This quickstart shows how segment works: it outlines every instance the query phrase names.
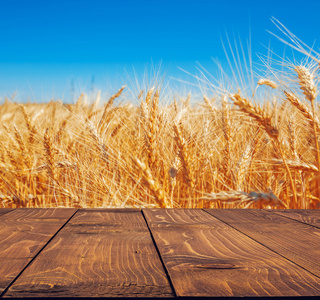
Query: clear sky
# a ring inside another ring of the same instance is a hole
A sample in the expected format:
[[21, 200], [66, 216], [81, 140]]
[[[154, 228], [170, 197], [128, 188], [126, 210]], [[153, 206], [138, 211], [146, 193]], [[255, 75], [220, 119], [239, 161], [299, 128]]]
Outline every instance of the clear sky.
[[311, 45], [319, 40], [320, 30], [319, 18], [320, 0], [271, 0], [267, 1], [255, 0], [163, 0], [159, 1], [147, 0], [33, 0], [0, 0], [0, 97], [10, 96], [14, 91], [19, 91], [19, 100], [24, 101], [28, 98], [32, 101], [48, 101], [51, 97], [69, 100], [72, 95], [72, 88], [77, 93], [94, 89], [108, 89], [117, 90], [126, 80], [125, 69], [131, 74], [134, 67], [139, 77], [147, 66], [162, 63], [162, 69], [167, 75], [188, 80], [185, 74], [178, 67], [194, 73], [198, 62], [211, 71], [216, 67], [211, 58], [217, 59], [224, 64], [226, 60], [221, 41], [226, 39], [226, 32], [232, 40], [234, 36], [240, 37], [245, 45], [251, 31], [252, 57], [257, 60], [255, 53], [268, 54], [264, 46], [269, 46], [281, 55], [283, 51], [283, 44], [269, 34], [266, 30], [282, 35], [269, 18], [275, 17], [306, 43]]

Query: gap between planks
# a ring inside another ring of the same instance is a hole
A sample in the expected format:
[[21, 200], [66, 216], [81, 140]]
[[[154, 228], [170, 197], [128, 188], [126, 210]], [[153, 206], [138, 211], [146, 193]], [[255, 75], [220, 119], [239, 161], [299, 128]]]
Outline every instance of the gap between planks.
[[[177, 266], [172, 266], [172, 262], [168, 262], [168, 258], [167, 254], [168, 250], [167, 248], [169, 248], [169, 254], [171, 250], [172, 251], [177, 251], [179, 257], [179, 250], [179, 249], [172, 248], [172, 245], [168, 247], [168, 245], [163, 246], [160, 241], [160, 244], [159, 241], [159, 232], [157, 232], [157, 227], [154, 222], [148, 222], [147, 217], [147, 211], [153, 211], [149, 209], [145, 209], [141, 212], [144, 219], [144, 221], [153, 240], [153, 244], [157, 251], [158, 251], [157, 254], [161, 262], [164, 269], [167, 273], [166, 275], [170, 284], [171, 276], [172, 276], [173, 282], [171, 282], [174, 291], [176, 285], [177, 287], [177, 292], [178, 296], [187, 297], [201, 296], [205, 295], [208, 297], [212, 297], [213, 293], [207, 293], [210, 288], [210, 284], [212, 285], [211, 281], [207, 287], [206, 284], [208, 284], [208, 278], [207, 276], [207, 280], [202, 281], [202, 284], [200, 284], [200, 290], [199, 290], [195, 293], [187, 293], [189, 292], [179, 290], [179, 277], [178, 279], [174, 276], [171, 275], [176, 271], [171, 269], [176, 268], [177, 268]], [[223, 273], [226, 273], [231, 270], [239, 271], [239, 269], [235, 268], [231, 263], [231, 265], [225, 262], [226, 261], [222, 262], [223, 265], [219, 264], [221, 263], [209, 262], [206, 266], [206, 263], [203, 267], [203, 260], [202, 262], [200, 258], [200, 266], [199, 264], [195, 267], [199, 275], [200, 274], [207, 274], [208, 276], [208, 271], [209, 271], [213, 272], [210, 274], [214, 275], [216, 273], [223, 275]], [[203, 221], [199, 216], [190, 214], [191, 215], [188, 222], [186, 222], [185, 217], [181, 217], [181, 215], [179, 217], [177, 221], [173, 218], [171, 219], [173, 227], [179, 231], [179, 227], [183, 226], [181, 225], [186, 225], [187, 229], [190, 227], [189, 233], [192, 232], [192, 227], [197, 228], [201, 230], [208, 230], [206, 222], [204, 223], [206, 224], [201, 223], [201, 219]], [[222, 226], [220, 222], [218, 227], [216, 222], [213, 222], [213, 226], [211, 225], [210, 224], [211, 231], [218, 230], [218, 234], [220, 230], [224, 231], [223, 230], [227, 233], [234, 227], [222, 221], [221, 222], [228, 226], [226, 227]], [[187, 289], [188, 287], [183, 286], [184, 285], [186, 285], [188, 281], [190, 276], [194, 275], [194, 269], [191, 263], [191, 268], [189, 268], [189, 273], [186, 277], [182, 278], [182, 282], [183, 288]], [[185, 242], [185, 238], [179, 234], [175, 236], [178, 238], [173, 242], [179, 243], [180, 241], [181, 245], [181, 249], [180, 250], [183, 249]], [[246, 241], [246, 238], [250, 238], [250, 240], [252, 240], [256, 243], [258, 243], [266, 249], [267, 249], [267, 246], [263, 245], [257, 241], [243, 233], [242, 232], [240, 236], [241, 236], [240, 240], [245, 241]], [[165, 214], [166, 216], [165, 210], [161, 209], [157, 212], [161, 216], [160, 220], [163, 220], [159, 223], [163, 225], [161, 222], [166, 218]], [[284, 282], [279, 282], [281, 287], [281, 283], [285, 286], [286, 278], [290, 279], [290, 275], [293, 275], [291, 274], [285, 274], [284, 279], [282, 273], [281, 280]], [[304, 292], [304, 296], [307, 296], [312, 294], [312, 292], [314, 296], [315, 291], [310, 288], [309, 293]], [[239, 296], [239, 292], [235, 291], [233, 295], [230, 299], [234, 297], [238, 297]], [[204, 213], [209, 216], [214, 220], [215, 219], [219, 221], [220, 220], [213, 216], [208, 213]], [[289, 260], [287, 264], [290, 267], [288, 271], [292, 271], [292, 266], [291, 267]], [[269, 268], [272, 272], [273, 267], [276, 271], [278, 266], [274, 266], [270, 268], [270, 265]], [[45, 248], [47, 249], [49, 245], [51, 244], [47, 243], [47, 247], [43, 247], [41, 251], [42, 253]], [[188, 209], [184, 210], [177, 210], [175, 211], [180, 211], [180, 215], [184, 211], [188, 211]], [[214, 261], [217, 257], [212, 257], [212, 253], [211, 252], [211, 257]], [[300, 294], [303, 294], [303, 286], [300, 291]], [[214, 298], [217, 299], [220, 297], [216, 295], [215, 294]], [[197, 236], [196, 231], [195, 229], [194, 231], [195, 237]], [[233, 229], [239, 233], [241, 232], [237, 229]], [[255, 247], [257, 246], [251, 243], [253, 242], [249, 242], [250, 245], [254, 245]], [[294, 293], [291, 295], [298, 296], [298, 293], [294, 294]], [[306, 276], [306, 274], [302, 272], [302, 276]], [[252, 298], [254, 294], [249, 297], [251, 298], [249, 299], [254, 299]], [[101, 211], [101, 209], [97, 210], [95, 211], [97, 212]], [[40, 252], [38, 252], [37, 256], [40, 256]], [[314, 285], [314, 283], [311, 279], [312, 284], [310, 285]], [[243, 296], [240, 292], [240, 297], [244, 297]], [[260, 294], [259, 297], [265, 297]], [[160, 253], [165, 253], [165, 255], [164, 256]], [[93, 212], [96, 210], [92, 209], [91, 211]], [[117, 209], [113, 211], [119, 211], [119, 209]], [[295, 290], [291, 286], [291, 290]], [[174, 293], [171, 297], [175, 297]], [[186, 262], [188, 265], [188, 258]], [[29, 266], [32, 264], [30, 263], [27, 265]], [[180, 267], [180, 271], [182, 270], [183, 272], [183, 268], [181, 269]], [[299, 270], [299, 268], [297, 269], [293, 268], [295, 270]], [[214, 276], [210, 277], [211, 278], [215, 279], [214, 278]], [[254, 283], [256, 281], [252, 280], [254, 281], [250, 283]], [[54, 238], [51, 238], [51, 243], [53, 239]], [[238, 235], [236, 234], [232, 234], [236, 236]], [[191, 246], [191, 250], [195, 250], [192, 248]], [[201, 250], [205, 251], [207, 250], [203, 249]], [[259, 257], [258, 259], [255, 261], [259, 261]], [[265, 256], [265, 249], [264, 251], [263, 250]], [[178, 265], [178, 269], [179, 269], [179, 263]], [[158, 243], [155, 241], [158, 240]], [[230, 294], [227, 296], [230, 297]], [[207, 268], [208, 266], [209, 264], [209, 268]], [[315, 295], [319, 295], [319, 293]], [[60, 230], [58, 231], [61, 231], [61, 227]], [[56, 232], [55, 237], [57, 234]], [[187, 270], [185, 271], [188, 271], [188, 267]], [[144, 212], [145, 210], [146, 214]], [[66, 222], [65, 225], [67, 225]], [[209, 233], [211, 233], [210, 230]], [[235, 241], [232, 242], [235, 243]], [[161, 225], [160, 228], [161, 230]], [[194, 244], [193, 247], [195, 246]], [[26, 267], [25, 270], [27, 269]], [[247, 296], [249, 295], [244, 295]]]
[[[0, 224], [2, 223], [0, 234], [0, 238], [2, 241], [0, 248], [0, 254], [11, 255], [11, 257], [5, 258], [1, 257], [2, 263], [2, 268], [0, 271], [0, 297], [2, 298], [8, 290], [21, 275], [55, 236], [77, 212], [77, 209], [69, 209], [63, 212], [68, 212], [68, 214], [60, 214], [61, 209], [18, 209], [20, 210], [15, 210], [10, 214], [1, 215]], [[15, 228], [18, 225], [11, 221], [21, 222], [21, 220], [29, 220], [31, 224], [27, 224], [27, 222], [21, 224], [23, 230], [17, 231], [18, 236], [15, 235]], [[30, 252], [30, 257], [20, 259], [17, 255], [29, 250]], [[11, 252], [15, 248], [20, 248], [20, 252], [16, 253], [16, 256], [12, 256]], [[9, 231], [14, 237], [8, 240], [6, 233]], [[21, 247], [20, 245], [21, 241], [24, 244], [29, 242], [29, 246]], [[48, 221], [53, 220], [52, 224], [41, 224]], [[9, 276], [5, 273], [6, 271], [11, 272]], [[44, 233], [41, 225], [44, 225], [45, 232]], [[14, 264], [14, 260], [18, 260], [19, 263]], [[62, 221], [60, 222], [55, 220], [56, 217]], [[19, 235], [19, 233], [24, 232], [23, 236]], [[6, 249], [11, 249], [10, 254]], [[9, 224], [6, 224], [5, 220], [9, 221]], [[31, 234], [33, 236], [33, 241], [30, 236]], [[60, 216], [55, 216], [58, 212]], [[36, 235], [36, 239], [34, 240], [34, 235]]]
[[225, 223], [202, 210], [192, 209], [144, 209], [148, 224], [152, 232], [162, 258], [167, 268], [178, 297], [263, 297], [270, 296], [275, 297], [284, 296], [288, 297], [301, 296], [320, 296], [320, 282], [319, 278], [281, 256]]
[[[46, 297], [51, 294], [57, 297], [150, 297], [160, 298], [164, 297], [175, 298], [172, 290], [142, 214], [141, 210], [130, 209], [81, 209], [51, 241], [8, 290], [4, 297]], [[72, 252], [72, 260], [69, 259]]]
[[212, 209], [205, 209], [205, 211], [221, 221], [231, 226], [235, 229], [278, 254], [287, 259], [316, 276], [320, 279], [320, 251], [319, 247], [320, 243], [320, 230], [312, 225], [305, 223], [265, 210], [241, 210], [237, 211], [233, 209], [218, 210]]

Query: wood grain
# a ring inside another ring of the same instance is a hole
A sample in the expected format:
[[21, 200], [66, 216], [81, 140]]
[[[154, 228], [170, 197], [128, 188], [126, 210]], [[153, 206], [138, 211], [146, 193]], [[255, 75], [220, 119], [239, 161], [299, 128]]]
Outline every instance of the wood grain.
[[14, 210], [15, 209], [7, 208], [0, 208], [0, 216], [1, 216], [9, 212]]
[[212, 215], [232, 226], [238, 230], [290, 260], [308, 270], [320, 278], [320, 229], [289, 219], [268, 211], [262, 210], [239, 210], [233, 209], [223, 210], [205, 209]]
[[0, 295], [4, 290], [16, 277], [38, 252], [65, 223], [77, 209], [57, 209], [17, 209], [0, 217]]
[[183, 297], [223, 297], [298, 296], [320, 296], [320, 279], [312, 274], [256, 242], [224, 223], [218, 220], [202, 210], [192, 209], [143, 209], [144, 213], [171, 279], [177, 295]]
[[25, 271], [6, 293], [5, 297], [173, 297], [172, 291], [159, 257], [144, 219], [140, 210], [132, 209], [118, 209], [114, 210], [100, 209], [89, 209], [85, 210], [79, 210], [75, 217], [63, 228]]
[[270, 212], [274, 213], [305, 223], [314, 226], [318, 228], [320, 228], [320, 210], [302, 210], [304, 209], [298, 210], [293, 210], [289, 209], [287, 210], [273, 210]]

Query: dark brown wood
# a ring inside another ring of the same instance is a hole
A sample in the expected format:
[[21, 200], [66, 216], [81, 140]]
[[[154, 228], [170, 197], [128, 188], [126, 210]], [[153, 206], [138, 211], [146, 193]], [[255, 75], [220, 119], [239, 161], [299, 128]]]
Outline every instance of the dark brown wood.
[[75, 216], [55, 237], [50, 243], [37, 257], [6, 293], [5, 297], [174, 297], [173, 293], [141, 211], [134, 209], [119, 209], [113, 210], [99, 209], [79, 210]]
[[9, 212], [14, 210], [15, 209], [7, 208], [0, 208], [0, 216], [1, 216]]
[[[177, 295], [188, 297], [220, 297], [231, 296], [235, 297], [286, 296], [320, 296], [320, 279], [312, 274], [263, 246], [202, 210], [192, 209], [143, 209], [144, 213], [171, 279]], [[254, 220], [251, 225], [257, 224]]]
[[290, 210], [273, 210], [270, 212], [274, 213], [293, 219], [307, 224], [320, 228], [320, 210], [302, 210], [304, 209], [298, 210], [294, 210], [288, 209]]
[[51, 238], [66, 222], [74, 213], [77, 209], [63, 209], [58, 208], [54, 209], [17, 209], [0, 217], [0, 295], [5, 289], [27, 265], [31, 260]]
[[301, 223], [268, 211], [262, 210], [238, 210], [234, 209], [222, 210], [207, 209], [207, 211], [214, 216], [232, 226], [241, 232], [292, 261], [320, 277], [320, 229], [306, 224]]
[[[319, 232], [319, 211], [305, 210], [276, 210], [206, 210], [224, 221], [220, 221], [205, 211], [190, 209], [160, 210], [146, 209], [144, 211], [162, 257], [178, 296], [238, 297], [283, 296], [320, 296], [319, 277], [314, 275], [319, 268], [317, 247]], [[21, 297], [174, 297], [165, 273], [152, 243], [150, 235], [139, 210], [123, 209], [96, 209], [80, 210], [62, 230], [46, 245], [47, 241], [60, 229], [76, 210], [60, 209], [18, 209], [1, 215], [4, 210], [0, 209], [0, 284], [2, 291], [18, 276], [3, 298]], [[34, 256], [33, 262], [27, 265]]]

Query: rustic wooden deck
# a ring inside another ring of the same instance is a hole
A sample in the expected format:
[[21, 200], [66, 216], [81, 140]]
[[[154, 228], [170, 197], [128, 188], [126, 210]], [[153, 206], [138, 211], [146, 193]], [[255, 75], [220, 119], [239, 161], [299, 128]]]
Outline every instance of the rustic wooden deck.
[[57, 209], [0, 209], [0, 298], [19, 298], [23, 297], [44, 298], [79, 298], [83, 297], [102, 298], [143, 298], [147, 297], [160, 298], [192, 298], [196, 297], [229, 298], [245, 297], [256, 298], [285, 297], [298, 298], [307, 297], [320, 299], [320, 210], [256, 210], [172, 209]]

